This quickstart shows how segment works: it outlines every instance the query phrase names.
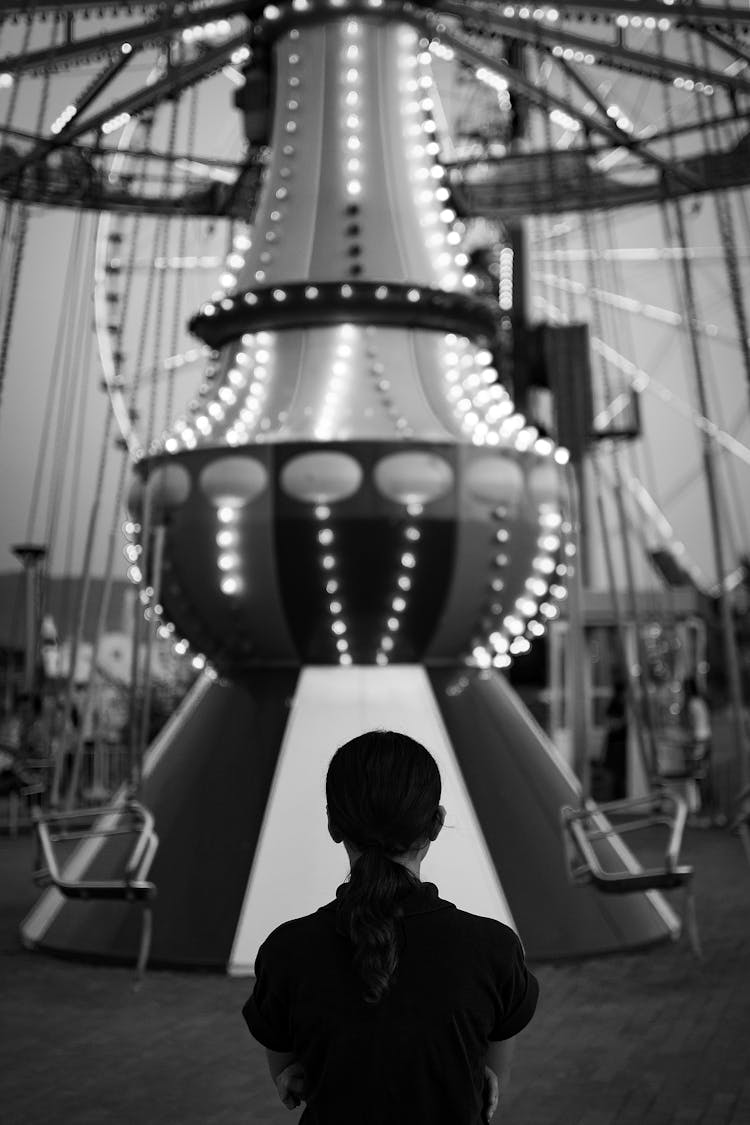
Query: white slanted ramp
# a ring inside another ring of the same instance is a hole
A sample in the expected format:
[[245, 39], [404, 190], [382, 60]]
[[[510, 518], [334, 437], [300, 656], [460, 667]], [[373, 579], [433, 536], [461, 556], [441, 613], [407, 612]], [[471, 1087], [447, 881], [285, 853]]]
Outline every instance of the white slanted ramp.
[[367, 729], [386, 728], [404, 732], [426, 745], [438, 763], [443, 784], [442, 801], [447, 810], [446, 826], [423, 863], [422, 878], [436, 883], [442, 896], [472, 912], [493, 917], [513, 926], [513, 918], [478, 822], [424, 668], [413, 664], [387, 667], [312, 667], [302, 671], [281, 751], [229, 965], [230, 974], [252, 973], [257, 948], [270, 931], [284, 921], [312, 912], [333, 898], [335, 889], [348, 875], [348, 862], [344, 847], [333, 843], [327, 831], [324, 784], [327, 767], [337, 747]]

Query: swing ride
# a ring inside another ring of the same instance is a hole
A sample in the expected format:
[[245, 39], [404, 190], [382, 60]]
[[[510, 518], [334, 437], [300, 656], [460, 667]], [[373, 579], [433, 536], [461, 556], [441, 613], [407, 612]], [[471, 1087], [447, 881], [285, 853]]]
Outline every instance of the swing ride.
[[[748, 780], [728, 577], [750, 547], [747, 517], [750, 355], [743, 286], [747, 276], [750, 89], [747, 16], [738, 6], [603, 0], [529, 6], [468, 0], [255, 0], [241, 4], [4, 4], [0, 94], [7, 99], [0, 163], [4, 216], [0, 405], [13, 409], [12, 331], [23, 307], [23, 267], [38, 207], [71, 217], [75, 236], [66, 275], [66, 323], [47, 407], [83, 457], [86, 386], [99, 369], [108, 400], [91, 462], [91, 514], [83, 538], [82, 599], [99, 556], [110, 582], [122, 523], [129, 577], [138, 591], [131, 681], [142, 688], [131, 717], [133, 779], [160, 832], [154, 863], [154, 962], [251, 972], [260, 939], [279, 922], [317, 908], [347, 874], [325, 831], [323, 775], [334, 747], [368, 726], [404, 729], [431, 748], [440, 765], [450, 826], [424, 864], [445, 897], [517, 927], [532, 959], [575, 956], [644, 946], [679, 933], [680, 921], [656, 890], [690, 878], [671, 856], [671, 876], [645, 872], [600, 817], [585, 887], [574, 886], [560, 848], [560, 808], [583, 809], [589, 736], [583, 629], [588, 588], [609, 589], [611, 668], [635, 668], [630, 687], [646, 780], [657, 775], [640, 591], [657, 565], [689, 588], [683, 607], [659, 635], [663, 685], [692, 671], [685, 642], [702, 596], [717, 599], [741, 779]], [[26, 944], [90, 957], [131, 958], [136, 920], [121, 901], [72, 903], [47, 891], [21, 927]], [[562, 636], [570, 751], [560, 754], [507, 679], [544, 637], [553, 653]], [[148, 747], [149, 659], [162, 641], [191, 664], [200, 677], [160, 735]], [[121, 854], [102, 833], [75, 879], [126, 886]], [[41, 462], [33, 491], [51, 480], [47, 529], [56, 530], [66, 479], [84, 487], [79, 460], [72, 475]], [[599, 869], [631, 882], [626, 896], [597, 893]], [[586, 852], [588, 819], [571, 814], [567, 824]], [[93, 298], [96, 357], [85, 328]]]

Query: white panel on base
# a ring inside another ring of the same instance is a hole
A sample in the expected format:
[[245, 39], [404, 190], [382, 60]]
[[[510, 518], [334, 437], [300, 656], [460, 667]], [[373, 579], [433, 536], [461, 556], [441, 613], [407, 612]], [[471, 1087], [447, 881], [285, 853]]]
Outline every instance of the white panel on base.
[[396, 666], [310, 667], [302, 671], [279, 758], [228, 968], [231, 975], [252, 975], [257, 949], [268, 934], [284, 921], [309, 914], [334, 898], [336, 887], [348, 877], [348, 860], [343, 845], [333, 844], [326, 827], [325, 774], [337, 747], [366, 730], [381, 728], [404, 732], [424, 744], [438, 762], [443, 785], [441, 802], [447, 809], [446, 825], [422, 864], [421, 879], [436, 883], [442, 897], [471, 912], [514, 924], [423, 666]]

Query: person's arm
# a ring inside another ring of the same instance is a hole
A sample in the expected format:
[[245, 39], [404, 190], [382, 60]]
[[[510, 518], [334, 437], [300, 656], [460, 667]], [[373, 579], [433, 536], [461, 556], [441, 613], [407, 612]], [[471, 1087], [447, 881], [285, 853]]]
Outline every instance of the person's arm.
[[283, 1052], [275, 1051], [264, 1047], [271, 1076], [275, 1080], [280, 1073], [295, 1060], [295, 1055], [290, 1052]]
[[287, 1109], [296, 1108], [305, 1097], [305, 1073], [302, 1064], [297, 1061], [293, 1053], [275, 1051], [264, 1047], [271, 1076], [274, 1080], [280, 1099]]
[[489, 1123], [497, 1108], [500, 1098], [506, 1091], [509, 1083], [511, 1066], [515, 1048], [515, 1037], [507, 1040], [489, 1042], [485, 1060], [485, 1071], [490, 1070], [496, 1079], [496, 1084], [491, 1081], [491, 1077], [486, 1072], [485, 1091], [484, 1120]]

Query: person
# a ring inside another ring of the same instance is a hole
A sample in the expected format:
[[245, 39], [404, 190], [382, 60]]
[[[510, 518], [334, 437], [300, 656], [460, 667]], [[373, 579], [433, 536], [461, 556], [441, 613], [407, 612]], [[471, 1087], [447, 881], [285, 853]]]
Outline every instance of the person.
[[608, 780], [608, 799], [619, 800], [627, 797], [627, 759], [628, 731], [626, 685], [622, 678], [614, 681], [612, 695], [605, 714], [605, 737], [602, 761]]
[[708, 703], [699, 688], [695, 677], [687, 677], [683, 683], [684, 703], [684, 716], [687, 729], [686, 757], [686, 768], [692, 772], [698, 791], [698, 810], [700, 823], [726, 823], [725, 819], [719, 816], [715, 807], [711, 770], [712, 726]]
[[514, 1040], [534, 1016], [539, 992], [538, 982], [527, 966], [522, 943], [511, 928], [496, 920], [471, 914], [440, 898], [435, 884], [420, 881], [421, 864], [444, 825], [440, 772], [431, 754], [410, 736], [392, 731], [368, 731], [341, 746], [332, 757], [326, 776], [328, 831], [334, 842], [344, 844], [351, 867], [349, 879], [336, 890], [335, 899], [312, 914], [283, 923], [264, 940], [256, 956], [254, 988], [242, 1011], [250, 1032], [266, 1049], [270, 1070], [283, 1104], [291, 1109], [306, 1102], [300, 1125], [473, 1125], [489, 1122], [508, 1083]]

